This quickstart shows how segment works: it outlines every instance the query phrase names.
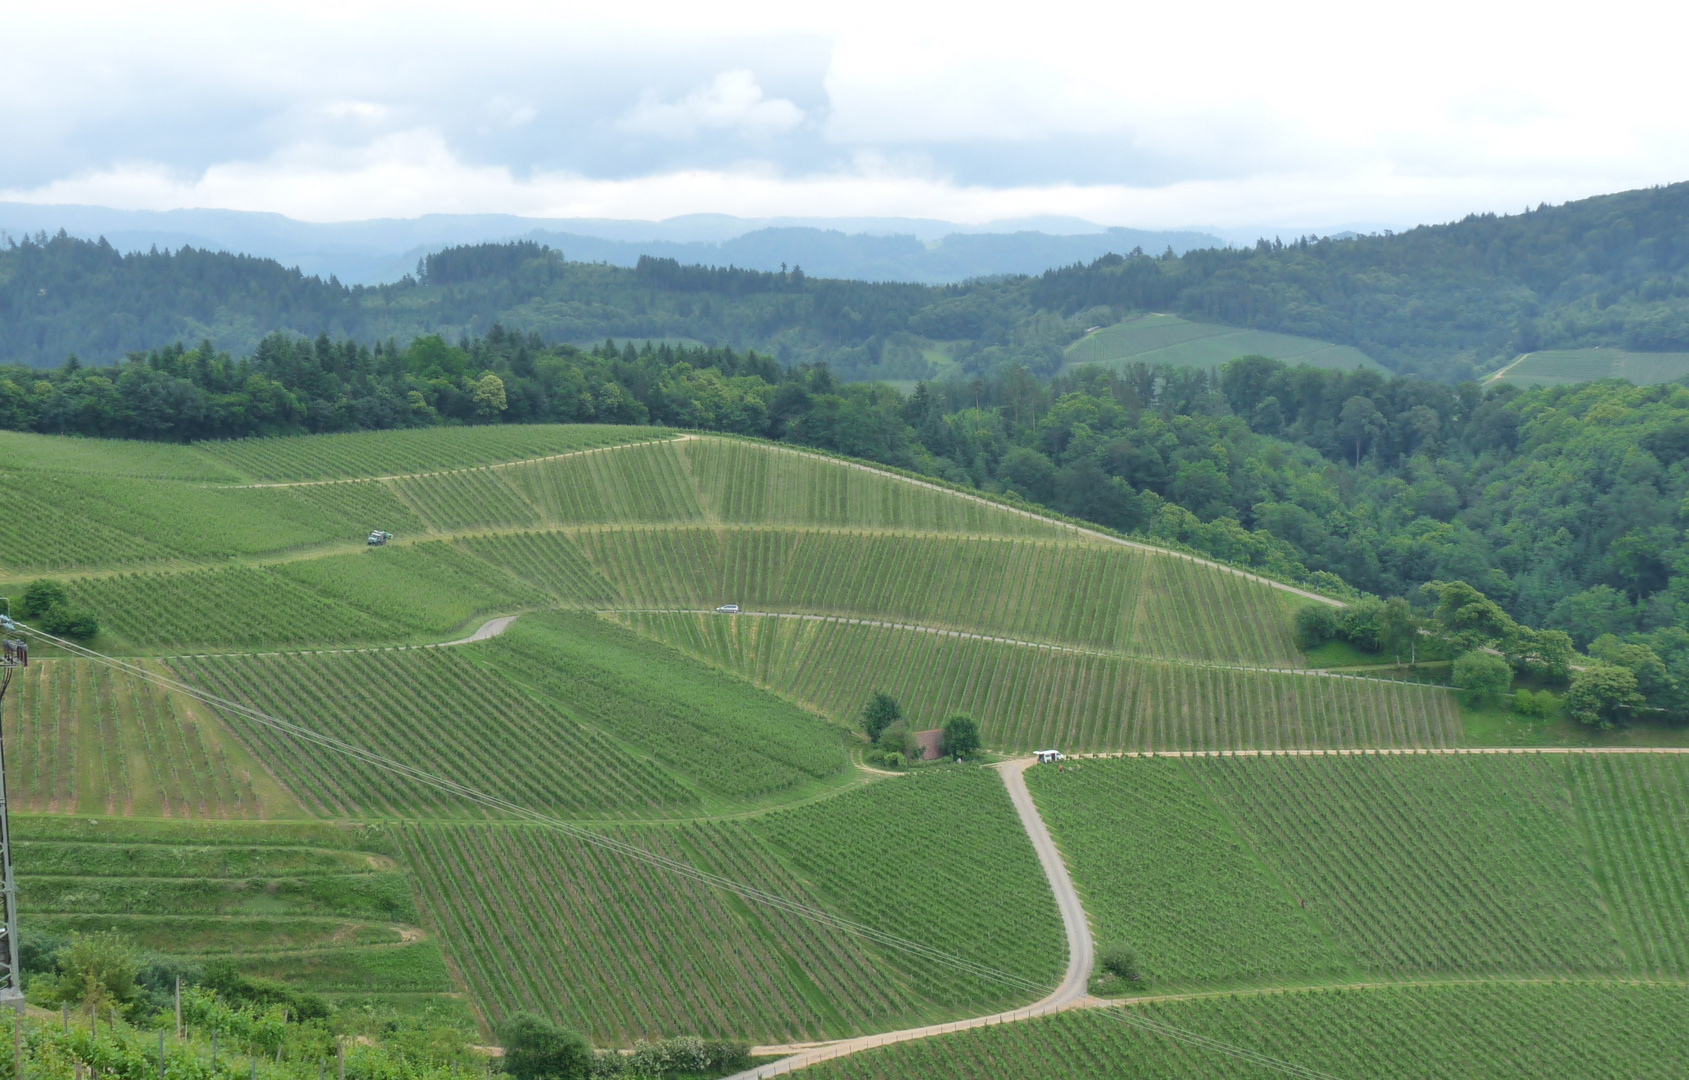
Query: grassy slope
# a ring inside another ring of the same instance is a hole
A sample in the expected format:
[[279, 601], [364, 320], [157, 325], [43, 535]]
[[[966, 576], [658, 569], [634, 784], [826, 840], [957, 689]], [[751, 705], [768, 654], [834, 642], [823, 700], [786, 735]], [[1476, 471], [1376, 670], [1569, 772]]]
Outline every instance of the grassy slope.
[[444, 996], [452, 991], [437, 940], [418, 936], [418, 916], [408, 877], [386, 852], [391, 847], [378, 832], [302, 822], [285, 824], [20, 816], [12, 819], [24, 937], [115, 929], [145, 947], [206, 958], [235, 957], [247, 971], [284, 977], [302, 988], [334, 995], [420, 995], [454, 1014], [462, 1010]]
[[1528, 353], [1499, 373], [1496, 379], [1526, 387], [1575, 383], [1607, 378], [1623, 378], [1639, 385], [1650, 385], [1675, 381], [1689, 374], [1689, 353], [1643, 353], [1607, 348], [1550, 350]]
[[1243, 355], [1257, 354], [1311, 367], [1344, 370], [1360, 367], [1382, 372], [1383, 368], [1356, 348], [1279, 333], [1192, 322], [1168, 314], [1145, 314], [1099, 330], [1071, 344], [1066, 351], [1067, 365], [1088, 363], [1121, 364], [1136, 362], [1212, 368]]

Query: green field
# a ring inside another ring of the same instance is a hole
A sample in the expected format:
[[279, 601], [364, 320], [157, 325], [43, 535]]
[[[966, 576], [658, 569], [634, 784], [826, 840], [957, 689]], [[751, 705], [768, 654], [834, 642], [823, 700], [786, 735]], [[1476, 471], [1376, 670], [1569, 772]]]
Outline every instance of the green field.
[[[908, 984], [855, 938], [634, 863], [549, 831], [524, 827], [416, 825], [398, 833], [431, 924], [446, 941], [455, 967], [489, 1020], [523, 1009], [550, 1014], [612, 1045], [626, 1045], [639, 1037], [685, 1032], [773, 1041], [827, 1037], [880, 1028], [926, 1012]], [[726, 823], [621, 830], [615, 836], [657, 852], [767, 887], [800, 902], [814, 902], [813, 894], [740, 824]]]
[[[1167, 1025], [1333, 1076], [1423, 1080], [1529, 1080], [1552, 1076], [1606, 1077], [1657, 1080], [1681, 1077], [1689, 1051], [1689, 991], [1682, 987], [1551, 983], [1541, 985], [1431, 986], [1345, 991], [1317, 990], [1177, 1001], [1138, 1007], [1127, 1016]], [[1284, 1074], [1157, 1034], [1101, 1010], [1080, 1010], [1053, 1017], [888, 1046], [806, 1069], [800, 1075], [817, 1080], [937, 1080], [1011, 1076], [1021, 1080], [1062, 1080], [1078, 1076], [1103, 1080], [1181, 1080], [1192, 1077], [1263, 1080]]]
[[1292, 335], [1188, 321], [1168, 314], [1143, 314], [1092, 332], [1066, 348], [1066, 365], [1140, 363], [1212, 368], [1244, 355], [1262, 355], [1292, 364], [1339, 370], [1359, 368], [1382, 372], [1386, 369], [1356, 348]]
[[1093, 762], [1062, 772], [1035, 770], [1028, 778], [1104, 937], [1134, 944], [1153, 984], [1208, 986], [1268, 978], [1295, 983], [1335, 979], [1346, 972], [1365, 979], [1598, 976], [1682, 979], [1689, 926], [1682, 837], [1689, 822], [1689, 762], [1679, 755], [1389, 755], [1136, 759]]
[[[1452, 746], [1460, 741], [1460, 720], [1454, 696], [1446, 689], [1378, 679], [1340, 678], [1204, 664], [1156, 662], [1124, 655], [961, 637], [951, 633], [819, 618], [630, 613], [617, 617], [639, 631], [849, 725], [876, 690], [897, 696], [917, 727], [935, 727], [957, 711], [979, 720], [987, 745], [1017, 752], [1057, 745], [1075, 753], [1181, 749], [1251, 749]], [[1211, 629], [1247, 632], [1247, 625]]]
[[[900, 781], [870, 785], [828, 800], [753, 818], [747, 827], [785, 855], [793, 869], [857, 921], [1038, 984], [1054, 986], [1064, 969], [1066, 949], [1058, 914], [1040, 868], [999, 778], [989, 771], [965, 766], [916, 773]], [[893, 953], [886, 958], [905, 972], [922, 995], [954, 1010], [977, 1012], [1020, 1004], [1025, 996], [914, 957]]]
[[1689, 375], [1689, 353], [1671, 352], [1648, 353], [1609, 348], [1546, 350], [1525, 354], [1491, 377], [1492, 381], [1507, 382], [1523, 387], [1570, 384], [1609, 378], [1622, 378], [1638, 385], [1651, 385], [1672, 382]]

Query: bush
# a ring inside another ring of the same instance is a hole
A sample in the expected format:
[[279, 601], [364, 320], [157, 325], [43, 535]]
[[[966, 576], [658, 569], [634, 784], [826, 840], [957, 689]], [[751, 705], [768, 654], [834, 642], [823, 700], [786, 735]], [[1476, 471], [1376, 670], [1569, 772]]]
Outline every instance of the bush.
[[216, 960], [206, 963], [201, 983], [233, 1004], [258, 1006], [283, 1005], [288, 1009], [289, 1016], [297, 1020], [327, 1019], [333, 1012], [326, 999], [314, 994], [305, 993], [276, 980], [249, 977], [240, 973], [234, 962], [227, 960]]
[[884, 755], [883, 759], [883, 763], [887, 768], [896, 769], [904, 768], [906, 764], [905, 756], [901, 753], [897, 752], [892, 752]]
[[1365, 652], [1377, 652], [1381, 650], [1384, 633], [1386, 605], [1377, 598], [1368, 596], [1354, 601], [1337, 616], [1337, 635]]
[[503, 1071], [519, 1080], [583, 1080], [591, 1074], [595, 1056], [582, 1036], [531, 1013], [522, 1012], [510, 1016], [499, 1029], [501, 1043], [506, 1052], [503, 1058]]
[[99, 629], [96, 617], [86, 609], [72, 608], [65, 604], [55, 604], [47, 609], [40, 619], [41, 629], [52, 635], [86, 640], [95, 636]]
[[42, 578], [34, 580], [28, 585], [23, 593], [20, 610], [13, 613], [24, 618], [32, 619], [41, 617], [51, 609], [58, 606], [68, 606], [69, 600], [65, 585], [55, 580]]
[[1459, 656], [1453, 663], [1453, 684], [1463, 691], [1468, 704], [1474, 707], [1481, 707], [1495, 703], [1510, 687], [1512, 679], [1511, 667], [1500, 657], [1477, 651], [1470, 651]]
[[978, 724], [971, 717], [959, 714], [948, 719], [942, 727], [940, 747], [941, 754], [954, 757], [967, 757], [979, 749], [981, 742]]
[[1546, 718], [1554, 715], [1559, 711], [1560, 699], [1547, 689], [1534, 693], [1527, 689], [1521, 689], [1514, 696], [1513, 709], [1519, 715], [1536, 718]]
[[92, 1003], [101, 1007], [126, 1006], [137, 997], [136, 978], [139, 968], [136, 951], [129, 942], [116, 933], [104, 931], [90, 934], [74, 933], [67, 944], [56, 953], [57, 975], [41, 974], [30, 981], [42, 1005], [68, 1004], [78, 1006]]
[[1298, 610], [1295, 617], [1296, 635], [1300, 646], [1305, 650], [1314, 649], [1334, 639], [1339, 631], [1340, 621], [1337, 611], [1329, 605], [1321, 603], [1312, 603]]
[[1108, 974], [1135, 984], [1141, 983], [1143, 979], [1136, 952], [1132, 947], [1124, 943], [1113, 943], [1103, 948], [1098, 955], [1098, 968]]
[[921, 753], [919, 743], [906, 720], [898, 720], [882, 731], [876, 745], [886, 754], [898, 753], [907, 758], [919, 757]]

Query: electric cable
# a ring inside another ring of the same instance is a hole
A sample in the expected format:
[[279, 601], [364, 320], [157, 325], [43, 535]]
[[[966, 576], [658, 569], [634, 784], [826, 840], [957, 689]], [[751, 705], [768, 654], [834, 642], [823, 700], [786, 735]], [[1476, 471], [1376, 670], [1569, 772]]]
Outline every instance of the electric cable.
[[[187, 695], [218, 710], [235, 713], [253, 722], [474, 803], [563, 834], [590, 845], [774, 909], [1020, 992], [1042, 996], [1048, 987], [1016, 975], [878, 929], [726, 877], [435, 774], [340, 739], [279, 718], [255, 708], [19, 622], [18, 628], [96, 663], [115, 668], [164, 689]], [[1334, 1076], [1177, 1027], [1124, 1009], [1103, 1009], [1104, 1015], [1172, 1040], [1220, 1053], [1303, 1080], [1339, 1080]]]

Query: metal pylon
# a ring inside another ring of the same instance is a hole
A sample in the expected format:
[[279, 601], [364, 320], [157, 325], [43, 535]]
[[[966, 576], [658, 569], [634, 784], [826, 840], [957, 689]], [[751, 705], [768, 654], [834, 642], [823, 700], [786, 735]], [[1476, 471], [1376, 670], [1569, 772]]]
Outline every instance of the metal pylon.
[[[0, 945], [0, 1008], [11, 1006], [22, 1013], [25, 1003], [21, 984], [16, 897], [9, 823], [9, 801], [6, 786], [4, 737], [0, 730], [0, 905], [3, 909], [3, 941]], [[27, 647], [22, 641], [6, 640], [0, 658], [0, 706], [17, 669], [28, 665]]]

